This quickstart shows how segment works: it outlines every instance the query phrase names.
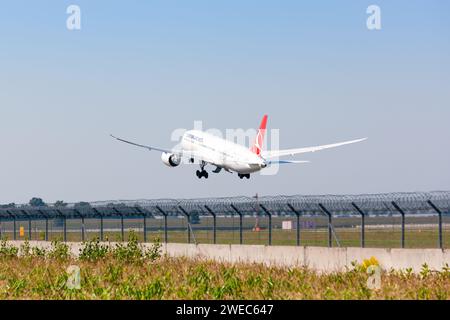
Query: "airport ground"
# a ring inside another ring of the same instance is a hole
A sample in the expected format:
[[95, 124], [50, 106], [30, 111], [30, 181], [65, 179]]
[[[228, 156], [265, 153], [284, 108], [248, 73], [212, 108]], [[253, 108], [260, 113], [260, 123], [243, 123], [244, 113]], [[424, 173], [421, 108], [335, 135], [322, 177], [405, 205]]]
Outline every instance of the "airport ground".
[[[367, 218], [365, 232], [365, 246], [371, 248], [401, 248], [401, 232], [400, 217], [395, 216], [390, 218], [380, 217]], [[439, 244], [437, 217], [429, 217], [407, 217], [405, 232], [405, 248], [437, 248]], [[337, 247], [361, 247], [361, 220], [357, 217], [345, 217], [333, 219], [332, 246]], [[300, 223], [300, 243], [304, 246], [328, 246], [328, 237], [327, 218], [320, 217], [302, 217]], [[256, 222], [254, 217], [245, 217], [243, 221], [243, 244], [268, 244], [269, 237], [268, 226], [268, 218], [260, 217], [258, 221], [261, 231], [255, 231], [254, 227]], [[239, 221], [238, 217], [232, 218], [217, 218], [217, 224], [216, 243], [221, 244], [240, 244]], [[282, 221], [292, 221], [293, 228], [297, 225], [294, 217], [273, 217], [272, 245], [297, 245], [297, 233], [295, 229], [289, 230], [282, 230]], [[201, 218], [198, 224], [193, 224], [190, 233], [190, 243], [213, 243], [213, 222], [211, 218]], [[188, 230], [186, 219], [178, 218], [170, 218], [168, 222], [168, 242], [177, 243], [188, 243]], [[111, 241], [120, 241], [122, 237], [120, 219], [104, 219], [104, 239]], [[163, 219], [147, 219], [147, 242], [157, 238], [164, 241]], [[139, 241], [144, 241], [143, 228], [143, 219], [124, 219], [124, 237], [127, 241], [130, 230], [134, 230], [138, 236]], [[67, 220], [67, 241], [82, 241], [81, 224], [80, 219]], [[99, 220], [95, 219], [85, 219], [85, 240], [100, 237]], [[32, 221], [31, 230], [31, 240], [45, 240], [45, 221]], [[49, 240], [63, 239], [63, 227], [54, 221], [49, 221]], [[443, 222], [443, 248], [450, 248], [450, 217], [445, 217]], [[19, 221], [17, 224], [16, 239], [29, 239], [28, 221]], [[14, 239], [12, 221], [2, 223], [2, 237]], [[21, 226], [23, 230], [23, 235], [18, 234]]]

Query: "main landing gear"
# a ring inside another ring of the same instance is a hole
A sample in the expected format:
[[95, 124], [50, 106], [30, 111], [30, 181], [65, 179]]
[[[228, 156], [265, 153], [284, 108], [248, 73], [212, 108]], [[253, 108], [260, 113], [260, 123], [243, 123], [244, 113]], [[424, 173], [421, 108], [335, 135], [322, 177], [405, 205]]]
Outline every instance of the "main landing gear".
[[196, 173], [197, 176], [200, 180], [203, 176], [206, 179], [208, 179], [209, 175], [207, 171], [204, 170], [205, 165], [206, 167], [206, 162], [202, 161], [200, 164], [200, 166], [201, 170], [197, 170]]
[[203, 170], [202, 171], [198, 170], [196, 172], [197, 177], [200, 179], [203, 177], [206, 179], [208, 179], [209, 175], [207, 171]]
[[238, 174], [238, 175], [240, 179], [247, 178], [245, 179], [250, 179], [250, 174]]

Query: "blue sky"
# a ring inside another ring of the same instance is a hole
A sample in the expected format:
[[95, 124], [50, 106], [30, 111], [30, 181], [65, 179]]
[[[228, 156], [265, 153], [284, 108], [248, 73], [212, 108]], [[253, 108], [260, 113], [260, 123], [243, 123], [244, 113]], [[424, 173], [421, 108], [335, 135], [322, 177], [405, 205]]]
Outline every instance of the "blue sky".
[[[0, 5], [0, 146], [0, 202], [25, 202], [35, 195], [50, 201], [61, 199], [68, 201], [173, 197], [195, 197], [270, 194], [326, 194], [445, 190], [450, 189], [450, 127], [450, 26], [448, 1], [326, 1], [302, 3], [298, 1], [35, 1], [12, 1]], [[196, 180], [194, 167], [165, 168], [158, 155], [119, 144], [108, 137], [111, 133], [148, 144], [171, 147], [170, 135], [174, 128], [192, 128], [194, 120], [202, 120], [206, 128], [252, 128], [257, 126], [264, 112], [269, 114], [269, 127], [280, 129], [281, 147], [286, 148], [323, 144], [367, 136], [369, 140], [361, 144], [299, 157], [312, 162], [306, 165], [283, 167], [277, 176], [255, 176], [244, 183], [235, 176], [223, 173], [201, 181]], [[370, 32], [366, 27], [366, 8], [372, 4], [380, 5], [382, 30]], [[81, 31], [66, 30], [66, 7], [75, 3], [81, 7]]]

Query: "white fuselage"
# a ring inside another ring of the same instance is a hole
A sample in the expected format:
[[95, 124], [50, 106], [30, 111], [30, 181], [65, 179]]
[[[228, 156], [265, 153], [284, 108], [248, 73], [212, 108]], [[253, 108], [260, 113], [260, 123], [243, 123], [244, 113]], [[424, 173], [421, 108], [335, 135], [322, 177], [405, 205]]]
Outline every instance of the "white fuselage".
[[194, 155], [200, 155], [203, 160], [216, 166], [224, 169], [237, 172], [241, 174], [250, 174], [261, 170], [266, 166], [264, 161], [262, 158], [245, 147], [202, 131], [194, 130], [189, 130], [183, 136], [181, 142], [182, 151], [190, 152]]

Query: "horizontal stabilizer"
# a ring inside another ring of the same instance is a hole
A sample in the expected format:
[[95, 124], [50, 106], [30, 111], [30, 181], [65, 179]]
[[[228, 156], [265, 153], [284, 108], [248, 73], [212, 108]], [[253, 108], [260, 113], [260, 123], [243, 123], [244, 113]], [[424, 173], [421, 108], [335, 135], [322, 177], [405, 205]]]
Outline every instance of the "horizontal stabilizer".
[[279, 160], [277, 161], [268, 161], [267, 163], [268, 165], [281, 164], [298, 164], [309, 163], [310, 161], [291, 160]]

